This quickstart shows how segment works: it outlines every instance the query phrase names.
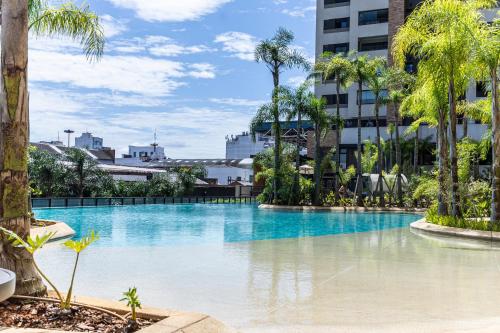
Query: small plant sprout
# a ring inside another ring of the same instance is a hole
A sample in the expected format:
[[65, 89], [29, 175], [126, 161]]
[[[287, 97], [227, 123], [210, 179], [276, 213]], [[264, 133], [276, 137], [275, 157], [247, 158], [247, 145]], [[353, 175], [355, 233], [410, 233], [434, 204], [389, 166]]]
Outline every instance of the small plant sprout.
[[84, 237], [77, 241], [73, 240], [69, 240], [64, 243], [66, 247], [72, 250], [76, 253], [76, 258], [71, 279], [70, 286], [68, 292], [66, 296], [66, 300], [63, 302], [61, 307], [64, 309], [68, 309], [70, 306], [73, 288], [76, 271], [79, 259], [80, 253], [90, 245], [99, 239], [99, 237], [93, 230], [89, 235]]
[[141, 303], [138, 297], [137, 293], [137, 289], [138, 288], [134, 287], [133, 288], [129, 288], [129, 290], [128, 291], [123, 293], [124, 298], [123, 298], [119, 301], [127, 301], [127, 306], [130, 307], [131, 311], [131, 320], [135, 322], [137, 320], [137, 316], [136, 309], [141, 309]]
[[[97, 234], [93, 231], [88, 235], [77, 241], [69, 240], [64, 243], [65, 246], [75, 251], [77, 255], [72, 275], [69, 289], [65, 299], [58, 289], [46, 275], [41, 270], [34, 261], [34, 266], [37, 271], [56, 293], [57, 297], [60, 301], [60, 306], [63, 310], [68, 309], [70, 305], [75, 275], [80, 253], [99, 238]], [[4, 228], [0, 227], [0, 231], [9, 237], [13, 245], [13, 246], [22, 247], [32, 255], [44, 246], [56, 233], [48, 233], [40, 237], [38, 235], [34, 238], [28, 236], [25, 240], [14, 232]]]

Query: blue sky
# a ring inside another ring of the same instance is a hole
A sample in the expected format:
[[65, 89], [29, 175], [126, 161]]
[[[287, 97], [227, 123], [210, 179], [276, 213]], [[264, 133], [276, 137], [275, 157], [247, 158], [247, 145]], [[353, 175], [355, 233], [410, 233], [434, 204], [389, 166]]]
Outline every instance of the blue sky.
[[[101, 16], [107, 38], [105, 54], [99, 63], [88, 64], [78, 44], [65, 39], [30, 38], [30, 85], [31, 141], [55, 140], [59, 134], [66, 141], [63, 130], [67, 128], [75, 130], [77, 134], [87, 130], [104, 138], [105, 145], [115, 148], [119, 154], [126, 152], [128, 145], [151, 144], [155, 128], [159, 143], [165, 147], [167, 156], [174, 158], [216, 158], [225, 156], [225, 136], [248, 130], [248, 124], [258, 106], [269, 99], [272, 80], [264, 65], [253, 62], [253, 47], [259, 40], [270, 37], [280, 25], [290, 29], [296, 34], [295, 46], [312, 59], [314, 54], [315, 0], [91, 0], [86, 2]], [[306, 74], [296, 71], [283, 74], [283, 84], [296, 85]]]

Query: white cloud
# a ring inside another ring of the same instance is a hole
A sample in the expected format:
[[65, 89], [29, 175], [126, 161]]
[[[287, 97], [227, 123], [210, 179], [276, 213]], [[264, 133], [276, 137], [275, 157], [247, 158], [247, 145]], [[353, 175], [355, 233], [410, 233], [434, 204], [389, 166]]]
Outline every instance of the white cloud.
[[246, 99], [230, 98], [212, 98], [211, 97], [210, 102], [218, 104], [231, 106], [246, 107], [257, 107], [261, 105], [266, 103], [266, 101], [260, 100], [250, 100]]
[[195, 45], [187, 46], [181, 45], [176, 41], [169, 37], [165, 36], [152, 35], [141, 38], [138, 37], [126, 40], [118, 40], [111, 43], [110, 48], [111, 50], [124, 53], [133, 53], [148, 52], [152, 55], [160, 57], [176, 57], [181, 55], [214, 52], [217, 50], [204, 45]]
[[305, 17], [308, 13], [315, 12], [316, 10], [316, 6], [308, 6], [306, 7], [295, 7], [292, 9], [285, 9], [281, 12], [283, 13], [290, 16], [295, 17]]
[[120, 34], [126, 31], [127, 27], [125, 21], [121, 20], [118, 20], [113, 17], [109, 15], [105, 14], [100, 16], [101, 24], [103, 28], [105, 36], [108, 38], [110, 38]]
[[151, 97], [159, 97], [168, 95], [181, 86], [185, 85], [184, 79], [188, 77], [212, 79], [216, 76], [215, 67], [206, 63], [200, 63], [188, 64], [180, 62], [135, 55], [105, 55], [98, 63], [89, 63], [78, 46], [66, 40], [53, 40], [46, 44], [41, 40], [37, 40], [35, 44], [30, 41], [30, 80], [35, 83], [46, 82], [65, 84], [75, 87], [94, 89], [106, 89], [114, 92], [141, 95]]
[[137, 16], [142, 19], [148, 21], [160, 21], [179, 22], [191, 20], [196, 20], [206, 15], [214, 13], [222, 6], [232, 1], [233, 0], [107, 0], [116, 6], [133, 10], [135, 11]]
[[243, 60], [252, 61], [254, 60], [254, 52], [257, 41], [256, 37], [246, 33], [233, 31], [217, 35], [214, 42], [218, 43], [222, 43], [224, 51], [229, 52], [232, 56]]
[[302, 76], [294, 76], [292, 77], [291, 77], [287, 80], [287, 84], [293, 87], [299, 87], [306, 79], [306, 77]]

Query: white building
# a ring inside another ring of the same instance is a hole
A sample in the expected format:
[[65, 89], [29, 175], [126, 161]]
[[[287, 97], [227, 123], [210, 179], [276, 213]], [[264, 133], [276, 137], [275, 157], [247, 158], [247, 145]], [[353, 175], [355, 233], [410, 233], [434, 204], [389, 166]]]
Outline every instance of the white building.
[[164, 147], [151, 145], [149, 146], [129, 146], [129, 153], [128, 155], [133, 158], [139, 158], [145, 160], [161, 160], [165, 159]]
[[[378, 56], [388, 57], [392, 39], [407, 15], [422, 1], [415, 0], [317, 0], [316, 54], [317, 59], [326, 51], [334, 53], [345, 53], [351, 50], [356, 50], [361, 54], [367, 54], [374, 57]], [[357, 101], [359, 92], [356, 85], [352, 85], [347, 91], [342, 91], [340, 96], [341, 114], [345, 122], [345, 128], [342, 132], [341, 145], [341, 159], [351, 165], [357, 139], [357, 116], [358, 108]], [[364, 88], [362, 92], [362, 140], [375, 140], [374, 96], [368, 88]], [[315, 90], [317, 97], [325, 97], [328, 102], [328, 110], [333, 113], [336, 107], [335, 83], [330, 80], [317, 85]], [[474, 139], [479, 140], [485, 132], [486, 127], [469, 120], [468, 127], [468, 135]], [[380, 113], [381, 133], [385, 140], [389, 138], [386, 130], [387, 122], [393, 119], [391, 114], [387, 114], [386, 108], [382, 106]], [[485, 97], [484, 93], [479, 85], [472, 84], [465, 97], [469, 100]], [[423, 138], [428, 135], [435, 136], [435, 129], [421, 128]], [[493, 20], [496, 9], [485, 14], [487, 21]], [[458, 137], [462, 136], [462, 126], [458, 127]], [[415, 65], [410, 63], [409, 69]]]
[[83, 132], [80, 137], [75, 137], [75, 147], [89, 149], [98, 150], [103, 149], [103, 140], [102, 138], [93, 136], [92, 134], [88, 132]]
[[250, 158], [263, 151], [268, 148], [272, 147], [274, 144], [269, 137], [263, 137], [262, 135], [258, 134], [254, 143], [252, 137], [247, 131], [239, 135], [228, 137], [226, 139], [226, 159], [241, 159]]

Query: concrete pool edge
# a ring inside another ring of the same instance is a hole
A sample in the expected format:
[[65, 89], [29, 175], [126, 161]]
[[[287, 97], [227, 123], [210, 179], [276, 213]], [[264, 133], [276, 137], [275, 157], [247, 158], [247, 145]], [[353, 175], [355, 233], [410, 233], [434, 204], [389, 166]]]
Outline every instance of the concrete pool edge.
[[73, 237], [77, 233], [73, 229], [63, 222], [47, 220], [43, 220], [46, 222], [50, 222], [52, 224], [41, 227], [31, 227], [30, 231], [30, 235], [32, 238], [41, 237], [49, 233], [54, 233], [54, 236], [49, 241], [52, 242], [59, 240]]
[[[171, 333], [180, 332], [205, 333], [236, 333], [237, 331], [218, 320], [208, 315], [194, 312], [184, 312], [173, 310], [162, 309], [144, 306], [142, 309], [138, 309], [137, 313], [139, 317], [148, 318], [161, 319], [158, 322], [137, 332], [138, 333]], [[75, 296], [73, 301], [80, 303], [99, 307], [119, 314], [124, 315], [130, 312], [128, 307], [122, 302], [90, 297], [80, 296]]]
[[485, 231], [466, 229], [436, 225], [437, 224], [428, 223], [425, 218], [417, 221], [410, 224], [410, 228], [416, 230], [426, 233], [457, 237], [462, 238], [491, 241], [500, 242], [500, 232]]
[[388, 208], [372, 207], [335, 207], [313, 206], [292, 206], [278, 205], [262, 204], [258, 206], [261, 209], [279, 210], [300, 211], [320, 211], [343, 212], [386, 212], [405, 213], [409, 213], [422, 214], [427, 210], [423, 209], [414, 209], [396, 208], [392, 207]]

